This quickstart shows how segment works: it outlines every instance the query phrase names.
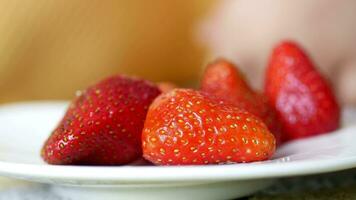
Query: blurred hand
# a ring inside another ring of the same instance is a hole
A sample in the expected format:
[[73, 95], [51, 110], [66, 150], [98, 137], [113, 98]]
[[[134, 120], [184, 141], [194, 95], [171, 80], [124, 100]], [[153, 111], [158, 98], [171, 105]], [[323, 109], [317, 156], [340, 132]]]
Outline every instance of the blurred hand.
[[306, 50], [319, 68], [331, 81], [338, 94], [341, 102], [346, 103], [356, 103], [356, 42], [355, 38], [356, 34], [356, 1], [352, 0], [342, 0], [338, 1], [330, 0], [250, 0], [225, 0], [220, 2], [203, 24], [201, 33], [204, 44], [208, 44], [210, 58], [217, 57], [225, 57], [232, 60], [237, 63], [248, 76], [255, 87], [261, 88], [263, 80], [264, 69], [267, 64], [269, 55], [273, 46], [281, 40], [286, 39], [291, 39], [300, 43]]

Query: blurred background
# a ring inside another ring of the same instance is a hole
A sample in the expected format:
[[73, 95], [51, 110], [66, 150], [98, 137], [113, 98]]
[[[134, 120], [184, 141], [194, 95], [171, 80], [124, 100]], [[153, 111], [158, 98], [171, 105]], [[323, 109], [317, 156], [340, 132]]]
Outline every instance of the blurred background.
[[181, 86], [196, 85], [205, 63], [217, 57], [226, 57], [239, 65], [249, 78], [253, 78], [252, 84], [257, 88], [261, 88], [264, 68], [270, 51], [274, 44], [285, 38], [296, 40], [303, 45], [323, 72], [332, 82], [342, 102], [350, 104], [356, 102], [356, 59], [356, 46], [354, 38], [356, 34], [356, 1], [350, 0], [333, 1], [329, 0], [267, 0], [263, 1], [253, 0], [227, 0], [223, 1], [203, 0], [186, 1], [174, 0], [155, 0], [149, 4], [139, 0], [125, 1], [120, 0], [56, 1], [39, 0], [35, 1], [5, 0], [0, 2], [0, 77], [0, 103], [29, 100], [50, 99], [71, 99], [77, 89], [81, 89], [111, 74], [122, 73], [139, 76], [154, 81], [172, 81]]
[[52, 1], [42, 0], [36, 1], [6, 0], [0, 2], [0, 64], [0, 102], [5, 102], [44, 99], [69, 99], [73, 97], [75, 91], [95, 82], [106, 76], [118, 73], [123, 73], [140, 76], [155, 81], [171, 81], [183, 85], [188, 85], [197, 80], [204, 56], [204, 49], [195, 43], [194, 32], [199, 20], [213, 3], [211, 0], [186, 1], [174, 0], [169, 1], [159, 0], [147, 4], [137, 0], [128, 1], [112, 0], [101, 1], [97, 0], [83, 1], [79, 0], [69, 1]]

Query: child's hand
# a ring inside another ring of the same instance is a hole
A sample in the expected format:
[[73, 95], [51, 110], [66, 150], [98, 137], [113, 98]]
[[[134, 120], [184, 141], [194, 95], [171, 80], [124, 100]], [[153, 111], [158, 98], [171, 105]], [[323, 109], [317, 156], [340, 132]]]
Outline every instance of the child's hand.
[[350, 0], [342, 0], [338, 1], [328, 0], [301, 0], [297, 1], [291, 0], [226, 0], [221, 2], [202, 26], [203, 42], [208, 44], [211, 56], [216, 57], [226, 57], [238, 63], [247, 73], [253, 85], [261, 88], [263, 80], [264, 69], [267, 64], [269, 55], [273, 46], [281, 40], [286, 39], [290, 39], [295, 40], [305, 47], [308, 52], [320, 69], [332, 82], [336, 90], [339, 94], [340, 100], [345, 103], [356, 103], [356, 11], [356, 1]]

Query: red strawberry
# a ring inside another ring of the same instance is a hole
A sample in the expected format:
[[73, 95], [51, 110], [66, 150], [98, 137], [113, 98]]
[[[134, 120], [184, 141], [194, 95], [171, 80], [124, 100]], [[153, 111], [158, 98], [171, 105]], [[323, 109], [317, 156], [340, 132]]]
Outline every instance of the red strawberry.
[[286, 136], [285, 140], [289, 140], [311, 136], [335, 130], [339, 127], [340, 117], [340, 109], [332, 90], [327, 82], [317, 70], [310, 59], [298, 45], [292, 42], [286, 41], [278, 45], [274, 50], [270, 60], [266, 75], [265, 92], [273, 106], [276, 108]]
[[251, 113], [262, 119], [274, 135], [278, 143], [280, 142], [281, 134], [281, 126], [279, 122], [276, 117], [276, 112], [269, 104], [266, 97], [263, 95], [254, 91], [247, 83], [242, 73], [238, 69], [238, 67], [224, 59], [219, 59], [208, 65], [204, 73], [203, 78], [201, 84], [201, 90], [215, 95], [234, 105], [246, 110]]
[[239, 71], [235, 65], [228, 61], [224, 59], [217, 59], [206, 67], [201, 84], [201, 89], [210, 93], [213, 93], [218, 96], [224, 97], [228, 94], [231, 99], [246, 99], [251, 100], [248, 98], [253, 98], [254, 92], [247, 83], [243, 74]]
[[142, 152], [141, 147], [141, 134], [148, 107], [156, 96], [158, 96], [160, 92], [156, 86], [147, 81], [121, 76], [114, 76], [104, 80], [82, 92], [71, 104], [62, 120], [43, 146], [41, 154], [44, 160], [51, 164], [104, 165], [113, 165], [124, 164], [133, 161], [141, 156]]
[[158, 83], [157, 84], [158, 87], [163, 93], [168, 92], [178, 87], [173, 83], [171, 82], [160, 82]]
[[155, 164], [162, 165], [214, 164], [223, 163], [232, 163], [249, 162], [265, 160], [271, 157], [275, 150], [275, 139], [263, 122], [253, 115], [237, 107], [219, 100], [212, 95], [204, 92], [196, 91], [189, 89], [176, 89], [159, 97], [152, 103], [149, 109], [142, 136], [144, 157]]

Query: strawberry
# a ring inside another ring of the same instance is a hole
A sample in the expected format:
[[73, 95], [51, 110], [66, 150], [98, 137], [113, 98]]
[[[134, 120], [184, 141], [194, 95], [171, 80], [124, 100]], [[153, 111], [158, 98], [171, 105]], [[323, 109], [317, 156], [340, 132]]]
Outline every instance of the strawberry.
[[163, 93], [168, 92], [174, 89], [174, 88], [178, 88], [177, 87], [174, 83], [170, 82], [161, 82], [157, 83], [158, 88], [163, 92]]
[[150, 82], [118, 75], [108, 78], [85, 90], [72, 102], [60, 123], [47, 140], [42, 149], [41, 154], [44, 160], [51, 164], [95, 165], [118, 165], [127, 163], [133, 161], [141, 156], [142, 152], [141, 147], [141, 133], [148, 108], [154, 98], [160, 94], [159, 89]]
[[283, 126], [283, 131], [285, 134], [285, 140], [291, 140], [320, 134], [332, 131], [338, 128], [340, 123], [340, 109], [333, 92], [328, 83], [316, 69], [313, 63], [303, 50], [295, 43], [289, 41], [285, 41], [278, 45], [272, 53], [266, 75], [265, 92], [272, 104], [278, 112], [278, 116]]
[[[224, 59], [217, 59], [206, 67], [201, 83], [201, 90], [218, 95], [216, 96], [226, 97], [227, 93], [230, 97], [232, 102], [236, 99], [247, 99], [249, 100], [253, 98], [254, 92], [250, 86], [247, 83], [244, 76], [237, 68], [234, 64]], [[226, 99], [229, 100], [229, 98]]]
[[281, 126], [279, 122], [276, 117], [276, 112], [273, 107], [270, 106], [267, 99], [264, 95], [254, 91], [248, 84], [243, 74], [239, 71], [237, 66], [226, 60], [222, 59], [219, 59], [211, 63], [207, 66], [202, 79], [201, 84], [201, 90], [215, 95], [255, 115], [263, 120], [273, 134], [274, 134], [277, 141], [277, 144], [280, 143], [281, 133]]
[[142, 136], [143, 154], [144, 158], [158, 165], [186, 165], [234, 163], [260, 161], [268, 159], [272, 156], [275, 150], [275, 139], [263, 122], [253, 115], [237, 107], [222, 101], [210, 94], [204, 92], [187, 89], [176, 89], [158, 97], [152, 104], [149, 109]]

